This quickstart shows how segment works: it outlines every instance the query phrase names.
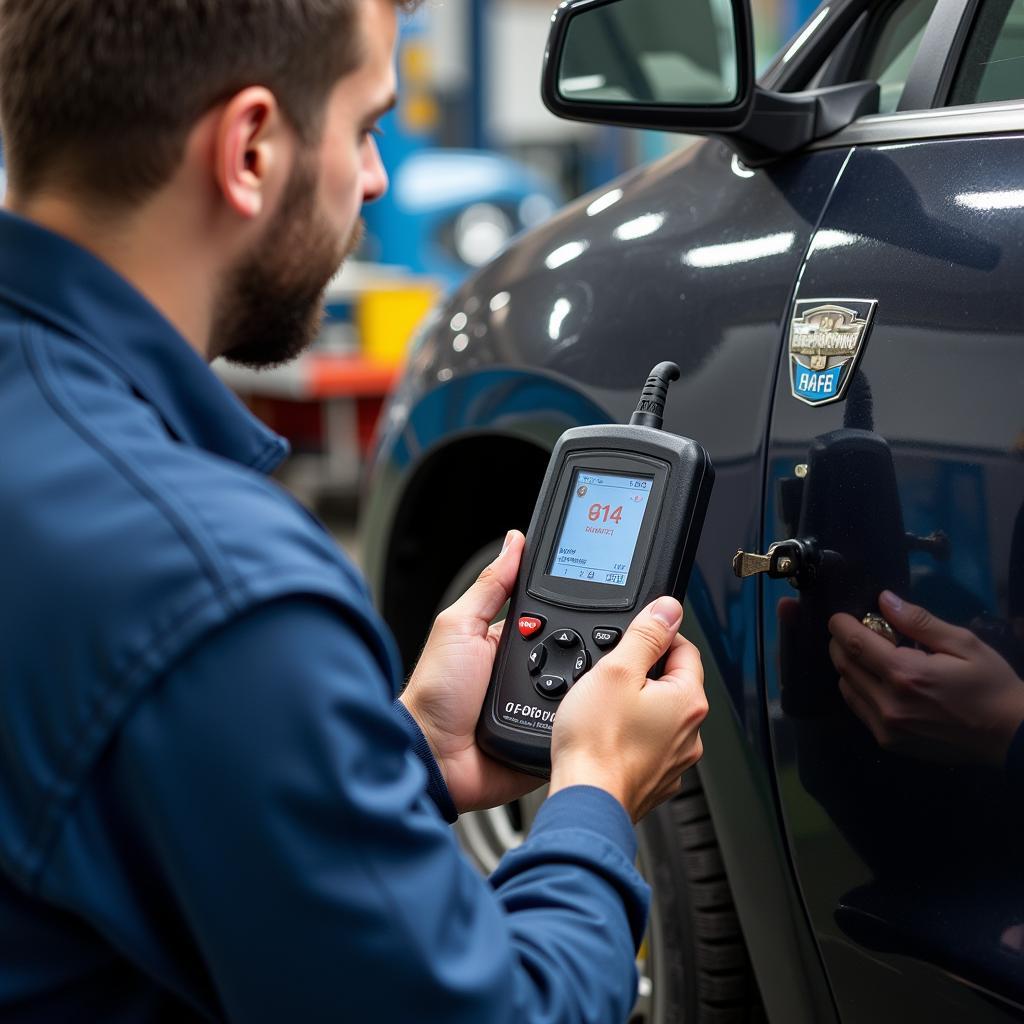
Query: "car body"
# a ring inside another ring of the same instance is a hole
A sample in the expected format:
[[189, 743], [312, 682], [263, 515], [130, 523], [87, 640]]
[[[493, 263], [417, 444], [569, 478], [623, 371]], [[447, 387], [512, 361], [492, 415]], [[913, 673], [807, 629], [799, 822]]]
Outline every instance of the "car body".
[[[760, 87], [784, 95], [855, 79], [916, 14], [919, 22], [880, 93], [889, 112], [863, 116], [788, 153], [744, 161], [727, 139], [708, 138], [584, 197], [512, 245], [466, 284], [423, 326], [380, 428], [365, 519], [365, 561], [380, 604], [410, 664], [453, 579], [470, 577], [508, 527], [526, 528], [550, 450], [563, 429], [584, 424], [627, 421], [649, 368], [666, 358], [683, 370], [669, 397], [665, 428], [701, 441], [715, 462], [717, 478], [689, 590], [684, 631], [701, 648], [710, 703], [698, 786], [645, 822], [640, 841], [655, 891], [651, 937], [654, 992], [639, 1019], [674, 1021], [751, 1020], [761, 1005], [771, 1021], [1007, 1021], [1024, 1017], [1024, 796], [993, 766], [933, 762], [884, 750], [840, 699], [828, 652], [828, 617], [837, 610], [866, 614], [884, 585], [981, 638], [1024, 675], [1024, 69], [1009, 84], [1016, 97], [950, 106], [965, 65], [999, 2], [843, 0], [823, 6], [762, 77]], [[808, 403], [795, 394], [790, 343], [797, 313], [841, 302], [875, 304], [847, 393], [838, 401]], [[772, 541], [812, 535], [849, 565], [839, 583], [793, 589], [786, 579], [738, 579], [731, 566], [736, 551], [765, 552]]]

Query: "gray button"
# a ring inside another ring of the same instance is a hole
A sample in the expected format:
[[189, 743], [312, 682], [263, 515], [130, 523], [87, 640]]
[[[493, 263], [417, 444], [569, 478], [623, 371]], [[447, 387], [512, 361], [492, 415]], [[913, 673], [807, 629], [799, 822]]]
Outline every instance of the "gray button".
[[572, 680], [575, 682], [590, 668], [590, 659], [588, 651], [584, 650], [578, 654], [574, 662]]
[[543, 696], [550, 699], [555, 699], [564, 695], [568, 688], [566, 681], [563, 677], [554, 675], [543, 675], [536, 681], [535, 686], [536, 690]]
[[600, 649], [605, 650], [612, 648], [616, 645], [621, 636], [621, 630], [613, 627], [598, 627], [593, 630], [593, 641]]
[[530, 674], [537, 674], [543, 667], [547, 658], [547, 650], [543, 643], [538, 643], [531, 651], [528, 660]]

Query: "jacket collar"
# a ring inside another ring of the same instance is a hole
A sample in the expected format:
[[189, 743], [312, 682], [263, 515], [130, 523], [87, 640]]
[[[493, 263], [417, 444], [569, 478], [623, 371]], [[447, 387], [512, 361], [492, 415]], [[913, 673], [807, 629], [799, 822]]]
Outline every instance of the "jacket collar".
[[171, 433], [179, 440], [263, 472], [271, 472], [288, 453], [288, 443], [253, 416], [161, 313], [126, 280], [89, 252], [62, 237], [8, 211], [0, 210], [0, 299], [61, 330], [99, 353], [129, 379], [136, 391], [155, 408]]

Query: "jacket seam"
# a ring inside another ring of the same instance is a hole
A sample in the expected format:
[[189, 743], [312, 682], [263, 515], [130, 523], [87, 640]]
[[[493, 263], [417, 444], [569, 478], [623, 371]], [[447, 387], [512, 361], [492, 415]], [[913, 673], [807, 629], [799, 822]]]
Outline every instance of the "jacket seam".
[[201, 531], [196, 523], [189, 522], [189, 516], [175, 505], [162, 490], [148, 480], [138, 466], [116, 451], [86, 422], [72, 396], [63, 385], [57, 366], [53, 363], [42, 338], [32, 336], [32, 324], [26, 320], [23, 324], [23, 341], [27, 362], [41, 392], [60, 417], [98, 454], [147, 501], [159, 511], [189, 548], [211, 584], [217, 586], [229, 583], [231, 575], [220, 562], [213, 545], [200, 536]]
[[[60, 378], [41, 338], [33, 335], [31, 321], [23, 320], [22, 325], [22, 350], [27, 366], [43, 397], [66, 424], [166, 520], [190, 552], [211, 589], [209, 595], [182, 611], [174, 624], [149, 642], [152, 646], [171, 642], [179, 625], [198, 609], [214, 603], [229, 611], [242, 606], [246, 581], [236, 573], [227, 573], [199, 532], [178, 509], [123, 456], [113, 450], [84, 420]], [[133, 680], [138, 668], [152, 652], [151, 645], [139, 653], [133, 665], [108, 685], [98, 687], [90, 694], [82, 722], [61, 754], [54, 783], [45, 790], [45, 796], [28, 830], [23, 855], [26, 870], [32, 850], [41, 848], [55, 801], [60, 801], [60, 791], [73, 775], [75, 756], [94, 728], [109, 717], [108, 705], [113, 695], [120, 692], [127, 680]], [[32, 872], [25, 870], [24, 874], [31, 878]]]

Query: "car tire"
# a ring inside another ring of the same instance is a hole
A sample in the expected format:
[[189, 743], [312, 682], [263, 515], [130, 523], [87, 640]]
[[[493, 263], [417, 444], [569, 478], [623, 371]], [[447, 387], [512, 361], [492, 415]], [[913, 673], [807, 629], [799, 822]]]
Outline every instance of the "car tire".
[[[638, 959], [639, 997], [628, 1024], [761, 1024], [765, 1019], [698, 772], [691, 769], [684, 777], [680, 794], [648, 815], [638, 827], [639, 867], [652, 889], [650, 922]], [[463, 849], [482, 873], [492, 872], [503, 854], [523, 841], [545, 796], [546, 786], [504, 807], [462, 814], [454, 827]], [[494, 539], [471, 556], [445, 589], [438, 612], [460, 597], [501, 550], [502, 539]]]
[[651, 995], [645, 1016], [635, 1016], [632, 1021], [654, 1024], [759, 1024], [766, 1020], [697, 769], [685, 774], [681, 793], [649, 814], [638, 826], [639, 864], [653, 891], [647, 941], [650, 947], [642, 971], [651, 981]]

